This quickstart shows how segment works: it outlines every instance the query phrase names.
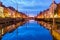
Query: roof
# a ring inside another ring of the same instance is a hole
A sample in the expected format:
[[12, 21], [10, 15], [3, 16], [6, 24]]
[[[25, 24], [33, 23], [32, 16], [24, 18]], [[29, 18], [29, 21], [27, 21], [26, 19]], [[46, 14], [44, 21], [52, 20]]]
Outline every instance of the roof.
[[15, 10], [13, 7], [9, 6], [8, 8], [12, 10], [12, 11], [16, 11]]

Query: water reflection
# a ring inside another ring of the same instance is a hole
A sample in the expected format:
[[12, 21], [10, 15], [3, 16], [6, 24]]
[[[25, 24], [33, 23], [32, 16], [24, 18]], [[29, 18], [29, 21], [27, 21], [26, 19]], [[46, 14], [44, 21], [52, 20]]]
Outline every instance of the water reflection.
[[[20, 26], [18, 28], [12, 32], [10, 34], [9, 32], [4, 35], [2, 39], [3, 40], [52, 40], [52, 35], [51, 37], [50, 31], [44, 28], [35, 21], [31, 22], [33, 21], [30, 21], [21, 26], [18, 25], [21, 23], [17, 23], [16, 27], [17, 26]], [[18, 34], [17, 32], [18, 30]], [[14, 26], [14, 25], [13, 24], [13, 26]]]
[[9, 32], [9, 33], [13, 31], [20, 26], [21, 26], [27, 21], [16, 21], [18, 22], [14, 22], [5, 24], [0, 24], [0, 37], [3, 36], [8, 32]]

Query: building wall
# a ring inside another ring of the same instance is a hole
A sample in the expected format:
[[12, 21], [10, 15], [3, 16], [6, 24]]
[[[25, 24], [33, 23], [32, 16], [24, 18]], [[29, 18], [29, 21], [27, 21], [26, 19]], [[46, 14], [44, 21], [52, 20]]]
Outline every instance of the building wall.
[[57, 5], [54, 1], [54, 3], [52, 3], [49, 9], [49, 14], [51, 19], [53, 16], [54, 10], [56, 10]]
[[3, 12], [4, 8], [0, 6], [0, 17], [4, 18], [4, 13]]

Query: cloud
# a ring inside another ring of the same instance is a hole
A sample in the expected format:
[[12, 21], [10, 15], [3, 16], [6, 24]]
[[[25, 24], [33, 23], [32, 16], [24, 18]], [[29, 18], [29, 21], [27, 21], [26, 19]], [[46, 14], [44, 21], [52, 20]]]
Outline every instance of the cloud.
[[39, 6], [37, 5], [44, 6], [49, 5], [49, 3], [45, 2], [41, 2], [40, 0], [38, 1], [34, 0], [32, 1], [21, 1], [17, 3], [20, 4], [21, 4], [25, 6]]
[[58, 3], [60, 3], [60, 0], [54, 0]]
[[[4, 0], [6, 1], [2, 0], [3, 4], [7, 6], [11, 6], [15, 8], [16, 10], [17, 8], [17, 3], [18, 5], [18, 11], [20, 11], [24, 12], [28, 11], [29, 15], [30, 14], [36, 13], [34, 15], [38, 14], [37, 13], [46, 9], [50, 6], [51, 2], [50, 0]], [[26, 14], [27, 14], [27, 13], [26, 12]]]

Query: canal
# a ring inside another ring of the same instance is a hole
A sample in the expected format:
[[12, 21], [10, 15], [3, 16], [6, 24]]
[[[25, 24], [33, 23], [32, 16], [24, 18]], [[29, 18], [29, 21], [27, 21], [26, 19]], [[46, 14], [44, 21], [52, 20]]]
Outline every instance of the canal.
[[50, 31], [45, 28], [37, 23], [36, 21], [32, 20], [31, 20], [27, 22], [23, 25], [18, 27], [17, 29], [10, 33], [9, 32], [5, 34], [2, 38], [2, 40], [52, 40], [52, 34], [51, 36]]

